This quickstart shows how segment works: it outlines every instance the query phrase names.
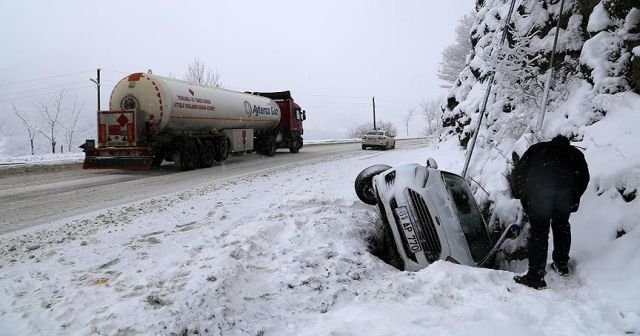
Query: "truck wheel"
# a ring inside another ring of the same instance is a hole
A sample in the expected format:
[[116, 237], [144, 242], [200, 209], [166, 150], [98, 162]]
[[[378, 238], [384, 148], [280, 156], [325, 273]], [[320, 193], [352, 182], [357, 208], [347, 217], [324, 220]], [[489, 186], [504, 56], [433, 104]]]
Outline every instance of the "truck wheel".
[[199, 155], [198, 144], [193, 140], [188, 140], [185, 144], [183, 148], [183, 156], [185, 163], [186, 169], [193, 169], [199, 167]]
[[299, 134], [295, 133], [294, 133], [292, 137], [291, 145], [290, 145], [289, 149], [291, 153], [298, 153], [300, 149], [303, 145], [302, 138]]
[[173, 155], [173, 159], [175, 168], [183, 171], [192, 169], [198, 166], [198, 153], [196, 143], [190, 140], [188, 140], [183, 143]]
[[182, 154], [178, 151], [179, 152], [174, 153], [172, 157], [172, 161], [173, 159], [175, 169], [180, 171], [187, 170], [187, 168], [185, 168], [184, 161], [182, 157]]
[[225, 162], [229, 154], [229, 143], [226, 137], [225, 137], [218, 141], [218, 142], [214, 159], [218, 162]]
[[274, 137], [269, 137], [266, 144], [265, 151], [264, 155], [271, 157], [275, 155], [276, 151], [276, 142]]
[[210, 141], [206, 141], [202, 144], [200, 152], [200, 166], [204, 168], [208, 168], [213, 166], [214, 162], [215, 152], [215, 148], [212, 142]]
[[158, 153], [156, 154], [155, 154], [152, 160], [152, 166], [153, 168], [157, 168], [161, 166], [162, 163], [164, 158], [164, 154], [162, 153]]
[[387, 165], [380, 164], [378, 165], [371, 166], [365, 169], [356, 177], [354, 185], [355, 191], [359, 199], [363, 202], [370, 205], [375, 205], [377, 201], [373, 186], [373, 178], [377, 175], [391, 168], [391, 167]]
[[301, 147], [302, 147], [299, 139], [297, 138], [295, 138], [292, 142], [289, 148], [289, 151], [292, 153], [298, 153]]

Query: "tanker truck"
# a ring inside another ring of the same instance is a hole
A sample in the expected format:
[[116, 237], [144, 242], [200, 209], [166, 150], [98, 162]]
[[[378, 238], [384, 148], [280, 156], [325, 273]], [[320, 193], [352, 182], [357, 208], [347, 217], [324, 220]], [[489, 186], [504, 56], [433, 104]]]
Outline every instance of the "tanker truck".
[[289, 91], [277, 92], [238, 92], [215, 87], [210, 87], [147, 73], [133, 73], [119, 81], [113, 89], [109, 103], [109, 111], [97, 111], [97, 142], [89, 138], [81, 147], [85, 153], [84, 169], [148, 169], [159, 166], [164, 160], [173, 161], [176, 168], [182, 170], [210, 167], [216, 162], [224, 162], [231, 153], [257, 152], [272, 157], [278, 148], [288, 148], [290, 152], [297, 153], [303, 146], [303, 122], [307, 114], [294, 101]]

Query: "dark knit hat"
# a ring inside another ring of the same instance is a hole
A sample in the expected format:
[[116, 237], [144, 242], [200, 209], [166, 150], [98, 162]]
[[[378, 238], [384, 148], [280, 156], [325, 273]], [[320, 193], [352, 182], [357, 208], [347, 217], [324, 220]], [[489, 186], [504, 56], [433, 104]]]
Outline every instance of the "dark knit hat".
[[556, 135], [551, 141], [553, 144], [562, 145], [570, 145], [570, 141], [569, 140], [566, 136], [559, 134], [560, 135]]

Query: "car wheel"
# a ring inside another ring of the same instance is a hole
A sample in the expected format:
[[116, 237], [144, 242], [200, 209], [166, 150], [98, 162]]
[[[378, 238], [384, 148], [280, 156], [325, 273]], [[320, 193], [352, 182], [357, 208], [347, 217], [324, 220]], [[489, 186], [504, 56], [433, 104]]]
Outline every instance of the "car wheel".
[[362, 150], [366, 150], [367, 147], [364, 145], [362, 145]]
[[356, 176], [354, 187], [355, 187], [355, 191], [359, 199], [363, 202], [370, 205], [375, 205], [377, 202], [373, 187], [373, 178], [377, 175], [391, 168], [390, 166], [381, 164], [368, 167], [359, 173], [357, 177]]

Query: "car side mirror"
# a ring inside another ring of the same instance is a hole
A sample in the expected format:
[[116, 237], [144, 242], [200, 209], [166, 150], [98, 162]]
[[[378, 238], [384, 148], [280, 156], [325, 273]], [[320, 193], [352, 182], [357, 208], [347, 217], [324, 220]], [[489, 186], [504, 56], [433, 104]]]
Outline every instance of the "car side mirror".
[[434, 158], [429, 157], [427, 160], [426, 165], [427, 167], [435, 169], [438, 169], [438, 165]]

